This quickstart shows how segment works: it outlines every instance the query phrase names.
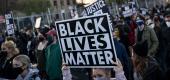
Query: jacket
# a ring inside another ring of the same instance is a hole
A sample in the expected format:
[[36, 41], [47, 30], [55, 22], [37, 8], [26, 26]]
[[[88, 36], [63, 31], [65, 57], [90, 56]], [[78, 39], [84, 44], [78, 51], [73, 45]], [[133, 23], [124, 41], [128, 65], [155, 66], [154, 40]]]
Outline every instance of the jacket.
[[45, 51], [46, 63], [46, 72], [49, 78], [49, 80], [52, 80], [61, 79], [62, 71], [61, 72], [62, 64], [62, 58], [60, 49], [59, 42], [55, 43], [57, 44], [51, 44], [47, 47]]
[[164, 51], [163, 56], [165, 57], [166, 63], [166, 67], [170, 69], [170, 60], [169, 62], [170, 58], [170, 53], [169, 55], [170, 51], [170, 27], [167, 26], [165, 22], [164, 21], [161, 25], [161, 31], [162, 35], [161, 33], [162, 38], [160, 39], [162, 40], [161, 43], [162, 41], [161, 46], [161, 51]]
[[128, 80], [133, 80], [133, 75], [132, 64], [130, 63], [132, 63], [127, 53], [124, 45], [116, 40], [115, 38], [114, 40], [115, 47], [117, 55], [117, 56], [121, 62], [123, 66], [123, 69], [125, 73], [125, 75], [127, 79]]
[[19, 76], [15, 79], [18, 80], [40, 80], [40, 78], [38, 74], [39, 71], [36, 69], [29, 69], [29, 70], [28, 74], [23, 78], [21, 75], [17, 75]]
[[0, 78], [9, 79], [16, 79], [16, 77], [20, 74], [18, 70], [14, 68], [13, 67], [12, 62], [13, 64], [13, 60], [17, 55], [18, 57], [18, 54], [16, 55], [11, 58], [7, 60], [5, 57], [5, 59], [1, 59], [4, 61], [0, 61], [1, 62], [2, 62], [0, 66]]
[[148, 28], [150, 27], [145, 26], [143, 32], [142, 36], [142, 40], [140, 41], [137, 40], [138, 30], [137, 28], [136, 31], [136, 43], [141, 43], [145, 41], [146, 40], [147, 40], [148, 46], [148, 51], [149, 49], [148, 54], [148, 56], [155, 56], [159, 43], [158, 39], [154, 30], [155, 29]]

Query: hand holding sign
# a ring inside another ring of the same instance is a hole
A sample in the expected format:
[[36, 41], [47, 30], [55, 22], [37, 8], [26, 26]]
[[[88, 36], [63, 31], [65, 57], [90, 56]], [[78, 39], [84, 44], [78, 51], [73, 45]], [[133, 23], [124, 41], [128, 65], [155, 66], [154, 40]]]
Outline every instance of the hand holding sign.
[[117, 59], [117, 63], [115, 62], [112, 63], [117, 65], [115, 66], [114, 67], [115, 72], [122, 72], [123, 71], [123, 67], [119, 59]]

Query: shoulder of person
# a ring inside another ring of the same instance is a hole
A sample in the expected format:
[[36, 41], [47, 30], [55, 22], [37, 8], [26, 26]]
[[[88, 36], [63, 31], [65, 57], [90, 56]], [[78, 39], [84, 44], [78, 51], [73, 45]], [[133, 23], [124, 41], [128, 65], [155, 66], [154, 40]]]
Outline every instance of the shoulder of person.
[[37, 80], [37, 79], [40, 80], [38, 78], [40, 77], [38, 73], [39, 73], [39, 70], [37, 69], [29, 69], [29, 74], [32, 76], [29, 78], [34, 78], [32, 79]]
[[160, 75], [161, 77], [162, 71], [158, 63], [154, 58], [150, 57], [149, 59], [148, 57], [148, 63], [146, 71], [143, 78], [145, 79], [143, 80], [148, 80], [150, 78], [160, 77], [157, 75]]
[[156, 59], [152, 57], [148, 57], [148, 67], [153, 70], [160, 67]]

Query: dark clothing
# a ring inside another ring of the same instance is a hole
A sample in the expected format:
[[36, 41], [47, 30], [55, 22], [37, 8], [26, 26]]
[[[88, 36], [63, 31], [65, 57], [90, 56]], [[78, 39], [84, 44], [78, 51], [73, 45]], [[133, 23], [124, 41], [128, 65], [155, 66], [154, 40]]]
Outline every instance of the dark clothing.
[[161, 67], [161, 68], [164, 72], [165, 74], [165, 67], [166, 63], [165, 62], [165, 56], [166, 58], [165, 54], [164, 56], [165, 52], [163, 49], [162, 38], [161, 25], [159, 26], [155, 26], [154, 29], [160, 44], [159, 44], [157, 52], [155, 56], [156, 59]]
[[133, 75], [132, 62], [130, 58], [129, 56], [128, 58], [128, 55], [126, 51], [125, 46], [119, 42], [115, 39], [114, 40], [115, 47], [117, 55], [117, 56], [120, 60], [123, 66], [123, 69], [125, 73], [125, 75], [127, 79], [128, 80], [133, 80]]
[[162, 39], [162, 43], [161, 41], [162, 47], [161, 45], [161, 50], [165, 52], [163, 54], [162, 52], [162, 56], [165, 58], [166, 62], [165, 60], [167, 69], [164, 70], [170, 69], [170, 53], [169, 55], [170, 51], [170, 27], [167, 27], [166, 23], [164, 21], [161, 25], [161, 31], [162, 35], [161, 33]]
[[16, 79], [19, 74], [19, 73], [16, 68], [15, 70], [12, 65], [13, 62], [12, 62], [15, 57], [19, 55], [15, 55], [15, 56], [7, 60], [6, 58], [4, 61], [0, 61], [4, 63], [0, 65], [0, 78], [11, 79]]
[[[28, 56], [30, 57], [31, 63], [37, 63], [36, 55], [35, 54], [35, 50], [37, 46], [38, 40], [37, 42], [37, 38], [33, 38], [29, 40], [27, 46]], [[30, 41], [30, 45], [29, 43]]]
[[150, 58], [149, 56], [147, 61], [149, 61], [145, 64], [147, 64], [145, 69], [144, 70], [143, 80], [165, 80], [163, 78], [162, 71], [160, 67], [155, 59], [151, 57]]
[[142, 40], [142, 37], [143, 31], [140, 31], [138, 30], [137, 40], [140, 41]]
[[18, 36], [17, 40], [16, 44], [17, 42], [17, 46], [19, 49], [21, 54], [25, 54], [25, 56], [28, 52], [27, 51], [27, 41], [28, 41], [25, 33], [21, 33], [21, 31]]
[[43, 71], [45, 71], [45, 60], [46, 62], [45, 55], [45, 50], [39, 50], [35, 51], [38, 52], [36, 54], [38, 66], [37, 66], [40, 72]]
[[118, 25], [119, 34], [120, 38], [120, 42], [123, 43], [129, 56], [130, 56], [129, 47], [129, 42], [128, 44], [129, 39], [128, 38], [128, 34], [130, 31], [129, 26], [127, 25]]

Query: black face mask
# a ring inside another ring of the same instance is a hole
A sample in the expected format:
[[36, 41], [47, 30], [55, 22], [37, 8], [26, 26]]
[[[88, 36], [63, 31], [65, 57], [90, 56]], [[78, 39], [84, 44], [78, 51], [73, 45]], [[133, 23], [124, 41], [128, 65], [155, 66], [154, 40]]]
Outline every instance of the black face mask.
[[41, 42], [45, 40], [44, 39], [43, 37], [39, 37], [39, 41]]
[[48, 44], [49, 46], [52, 42], [53, 44], [53, 37], [51, 36], [47, 36]]
[[7, 56], [7, 51], [2, 51], [1, 50], [0, 55], [4, 57]]
[[16, 67], [18, 68], [14, 68], [14, 70], [17, 75], [21, 74], [24, 70], [20, 67]]

